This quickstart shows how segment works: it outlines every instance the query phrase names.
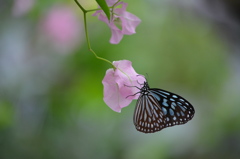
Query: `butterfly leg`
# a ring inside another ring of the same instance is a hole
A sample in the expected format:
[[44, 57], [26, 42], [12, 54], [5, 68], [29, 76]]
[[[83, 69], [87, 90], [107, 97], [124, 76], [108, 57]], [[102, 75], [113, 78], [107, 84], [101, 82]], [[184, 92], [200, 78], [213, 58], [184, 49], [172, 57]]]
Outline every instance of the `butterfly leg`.
[[138, 92], [132, 95], [129, 95], [125, 98], [131, 97], [129, 96], [134, 96], [139, 93], [141, 92]]

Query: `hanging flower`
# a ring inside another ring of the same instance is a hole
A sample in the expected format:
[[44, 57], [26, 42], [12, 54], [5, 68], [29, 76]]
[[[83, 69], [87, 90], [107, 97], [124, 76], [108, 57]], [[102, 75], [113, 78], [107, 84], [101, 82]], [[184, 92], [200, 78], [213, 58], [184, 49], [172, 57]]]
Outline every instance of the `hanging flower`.
[[[104, 86], [104, 100], [107, 105], [113, 110], [117, 112], [121, 112], [121, 109], [129, 105], [133, 99], [137, 99], [139, 96], [139, 94], [135, 94], [140, 90], [137, 88], [141, 88], [141, 83], [144, 83], [145, 79], [144, 76], [137, 74], [133, 68], [132, 65], [131, 61], [125, 60], [121, 60], [119, 61], [115, 61], [114, 60], [113, 65], [117, 68], [115, 69], [112, 68], [107, 70], [106, 74], [102, 82]], [[130, 96], [133, 95], [135, 96]]]
[[[118, 44], [121, 40], [123, 37], [123, 35], [131, 35], [137, 32], [135, 30], [140, 23], [142, 21], [136, 16], [126, 11], [127, 5], [127, 3], [122, 2], [118, 2], [111, 11], [113, 13], [110, 22], [103, 11], [101, 10], [96, 11], [93, 15], [94, 16], [98, 16], [98, 19], [104, 22], [110, 27], [112, 34], [110, 41], [110, 43], [114, 44]], [[118, 0], [106, 0], [107, 3], [109, 7], [113, 6], [117, 1]]]

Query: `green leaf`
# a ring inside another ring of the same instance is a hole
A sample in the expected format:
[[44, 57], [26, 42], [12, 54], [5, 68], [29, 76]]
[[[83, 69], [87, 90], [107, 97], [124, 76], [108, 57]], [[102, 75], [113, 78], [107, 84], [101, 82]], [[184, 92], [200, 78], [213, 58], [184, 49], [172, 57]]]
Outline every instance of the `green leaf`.
[[110, 11], [108, 6], [107, 5], [106, 1], [104, 0], [96, 0], [98, 4], [102, 9], [106, 15], [108, 19], [109, 21], [110, 19]]

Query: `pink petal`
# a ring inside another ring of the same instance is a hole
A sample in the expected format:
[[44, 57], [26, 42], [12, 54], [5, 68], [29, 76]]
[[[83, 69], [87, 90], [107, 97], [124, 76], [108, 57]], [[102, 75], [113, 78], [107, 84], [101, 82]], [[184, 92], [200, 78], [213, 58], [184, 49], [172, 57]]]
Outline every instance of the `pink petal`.
[[119, 30], [111, 29], [112, 35], [110, 41], [110, 43], [115, 44], [117, 44], [122, 40], [123, 36], [122, 31], [118, 29]]
[[107, 105], [113, 110], [117, 112], [121, 112], [121, 108], [122, 108], [130, 104], [132, 100], [130, 99], [124, 99], [123, 95], [120, 93], [118, 84], [115, 81], [118, 76], [116, 76], [113, 69], [108, 69], [104, 78], [102, 82], [104, 86], [104, 100]]
[[96, 12], [91, 15], [94, 16], [98, 16], [99, 13], [104, 12], [101, 10], [97, 10]]
[[121, 6], [123, 7], [119, 8], [116, 9], [120, 9], [120, 13], [123, 12], [125, 12], [128, 5], [127, 3], [121, 2], [117, 5], [123, 5]]
[[106, 0], [106, 3], [109, 5], [107, 6], [111, 6], [110, 7], [114, 5], [118, 0]]
[[92, 15], [94, 16], [98, 16], [98, 19], [108, 24], [109, 23], [108, 19], [104, 13], [103, 12], [103, 11], [98, 12], [100, 13], [95, 14], [96, 12]]
[[123, 34], [130, 35], [136, 33], [135, 28], [136, 30], [136, 27], [140, 24], [141, 20], [139, 18], [132, 14], [128, 12], [124, 12], [124, 16], [123, 14], [124, 20], [121, 16], [122, 24], [123, 22], [122, 26], [123, 26], [122, 30]]
[[[133, 86], [142, 87], [138, 84], [140, 83], [143, 84], [145, 80], [144, 76], [137, 74], [135, 70], [133, 69], [131, 61], [126, 60], [123, 60], [119, 61], [115, 61], [113, 62], [114, 66], [115, 66], [120, 69], [115, 71], [117, 75], [118, 72], [119, 76], [123, 79], [124, 84], [129, 86]], [[132, 93], [127, 95], [132, 95], [140, 91], [137, 88], [133, 87], [128, 87], [124, 86], [125, 85], [120, 85], [120, 83], [119, 83], [120, 87], [123, 86], [125, 87], [122, 88], [127, 91], [126, 92], [130, 91], [128, 92]], [[135, 96], [131, 96], [128, 98], [133, 99], [137, 99], [139, 95], [139, 94]], [[125, 74], [121, 73], [124, 72]]]
[[[102, 82], [104, 86], [104, 100], [107, 105], [113, 110], [119, 112], [120, 112], [122, 108], [128, 106], [131, 102], [133, 99], [137, 99], [139, 95], [140, 94], [136, 94], [140, 90], [135, 87], [130, 87], [133, 86], [141, 87], [139, 83], [143, 83], [146, 79], [142, 76], [139, 76], [135, 71], [132, 66], [130, 61], [126, 60], [120, 60], [122, 61], [117, 61], [113, 62], [114, 66], [118, 69], [111, 69], [107, 70], [106, 74]], [[134, 96], [130, 96], [133, 95], [135, 94], [137, 95]]]

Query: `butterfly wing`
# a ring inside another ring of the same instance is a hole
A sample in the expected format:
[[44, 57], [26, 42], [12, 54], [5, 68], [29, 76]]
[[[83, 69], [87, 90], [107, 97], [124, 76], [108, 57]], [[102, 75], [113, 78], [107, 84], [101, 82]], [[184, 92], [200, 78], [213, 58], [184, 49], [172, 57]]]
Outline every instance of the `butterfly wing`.
[[193, 107], [187, 100], [180, 96], [170, 92], [160, 89], [153, 88], [148, 90], [151, 92], [152, 96], [154, 96], [161, 108], [162, 112], [164, 116], [165, 122], [165, 127], [169, 127], [171, 126], [184, 124], [186, 123], [193, 118], [195, 111]]
[[138, 131], [146, 133], [152, 133], [160, 130], [166, 127], [166, 122], [162, 109], [159, 104], [159, 103], [155, 97], [149, 92], [148, 94], [141, 94], [136, 104], [133, 120], [135, 126]]

